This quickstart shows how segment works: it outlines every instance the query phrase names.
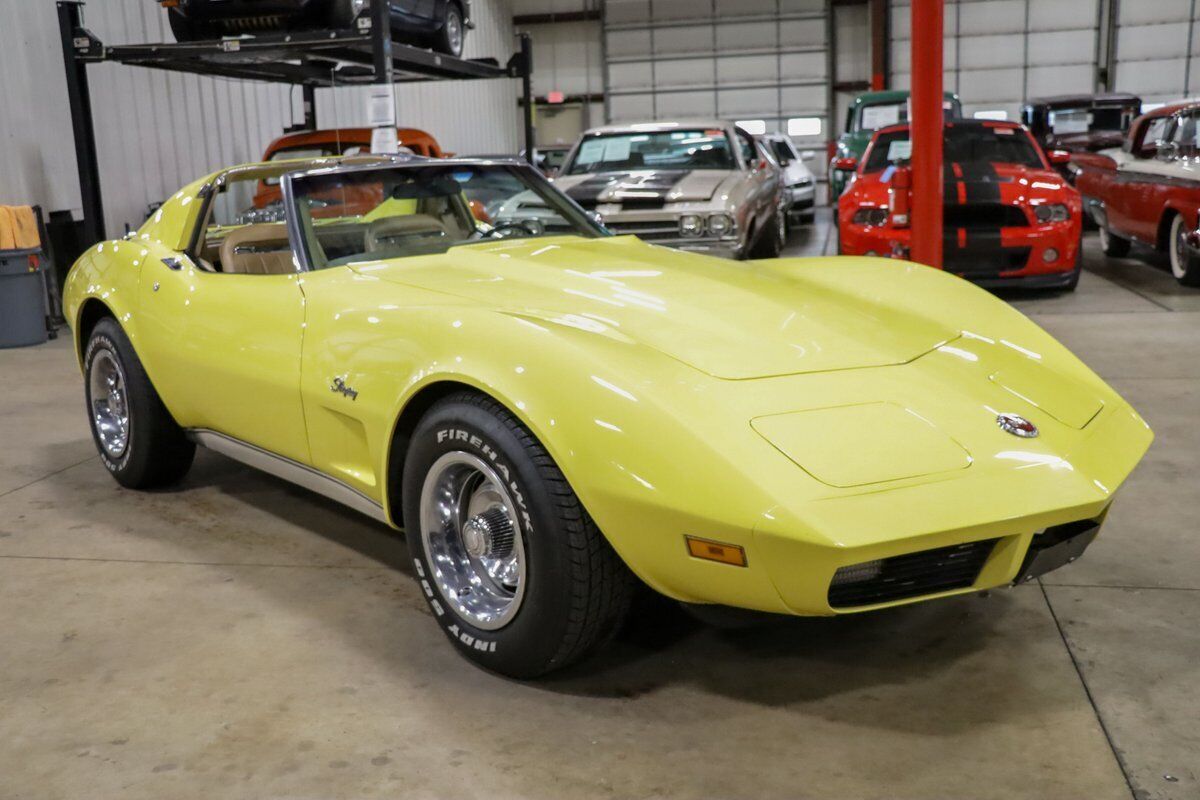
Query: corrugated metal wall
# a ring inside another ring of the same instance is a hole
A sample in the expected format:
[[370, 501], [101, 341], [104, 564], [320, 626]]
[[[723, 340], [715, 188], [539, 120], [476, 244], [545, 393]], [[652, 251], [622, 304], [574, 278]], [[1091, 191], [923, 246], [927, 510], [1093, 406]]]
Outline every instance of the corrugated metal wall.
[[[116, 65], [89, 67], [107, 225], [111, 236], [142, 221], [147, 207], [183, 184], [220, 166], [258, 159], [267, 143], [301, 115], [299, 88], [177, 74]], [[80, 215], [72, 132], [54, 0], [0, 0], [0, 203], [34, 203], [53, 210], [68, 208]], [[448, 149], [459, 152], [511, 152], [518, 148], [517, 81], [500, 80], [399, 86], [396, 92], [399, 122], [428, 130]], [[150, 0], [93, 0], [85, 7], [85, 25], [108, 44], [172, 40], [162, 11]], [[467, 40], [467, 57], [494, 56], [503, 63], [513, 51], [510, 0], [477, 0], [472, 4], [478, 25]], [[323, 126], [362, 124], [366, 112], [361, 88], [318, 91], [319, 122]]]
[[820, 130], [810, 137], [793, 136], [799, 146], [808, 147], [823, 143], [829, 132], [828, 0], [606, 0], [604, 21], [608, 116], [612, 122], [679, 117], [713, 117], [764, 120], [768, 131], [785, 131], [790, 118], [819, 118]]
[[[945, 8], [945, 89], [959, 93], [966, 115], [985, 110], [1004, 110], [1010, 119], [1019, 119], [1019, 109], [1025, 98], [1072, 93], [1092, 93], [1095, 89], [1100, 0], [947, 0]], [[891, 33], [891, 65], [894, 88], [909, 88], [911, 53], [910, 45], [911, 5], [907, 0], [898, 0], [892, 6]]]
[[1196, 17], [1200, 7], [1196, 0], [1124, 0], [1118, 5], [1115, 78], [1117, 90], [1138, 93], [1146, 102], [1167, 102], [1195, 94], [1200, 83], [1200, 42], [1197, 35]]

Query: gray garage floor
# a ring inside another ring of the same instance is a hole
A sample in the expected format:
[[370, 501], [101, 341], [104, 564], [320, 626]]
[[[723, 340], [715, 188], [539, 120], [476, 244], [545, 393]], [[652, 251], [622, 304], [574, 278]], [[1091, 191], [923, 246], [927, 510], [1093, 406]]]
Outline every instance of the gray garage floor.
[[[861, 617], [785, 623], [737, 634], [700, 628], [669, 607], [647, 607], [613, 649], [585, 667], [547, 682], [526, 686], [485, 674], [457, 657], [431, 622], [406, 567], [402, 540], [381, 526], [213, 454], [203, 454], [182, 488], [142, 495], [117, 489], [95, 458], [82, 413], [81, 386], [67, 341], [0, 354], [0, 726], [0, 798], [457, 798], [671, 797], [684, 798], [1200, 798], [1200, 337], [1200, 292], [1180, 289], [1154, 258], [1105, 263], [1089, 239], [1089, 269], [1075, 295], [1008, 296], [1071, 347], [1137, 405], [1159, 436], [1146, 461], [1123, 490], [1104, 534], [1083, 560], [1036, 585]], [[791, 251], [817, 254], [829, 244], [825, 226], [794, 236]]]

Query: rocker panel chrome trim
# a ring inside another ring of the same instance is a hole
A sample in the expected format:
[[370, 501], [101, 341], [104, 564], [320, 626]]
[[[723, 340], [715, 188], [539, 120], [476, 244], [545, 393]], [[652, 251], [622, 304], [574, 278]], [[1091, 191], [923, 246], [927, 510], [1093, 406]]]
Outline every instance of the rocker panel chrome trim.
[[187, 436], [198, 444], [252, 467], [329, 498], [386, 524], [391, 524], [383, 507], [360, 491], [318, 470], [235, 438], [209, 429], [188, 429]]

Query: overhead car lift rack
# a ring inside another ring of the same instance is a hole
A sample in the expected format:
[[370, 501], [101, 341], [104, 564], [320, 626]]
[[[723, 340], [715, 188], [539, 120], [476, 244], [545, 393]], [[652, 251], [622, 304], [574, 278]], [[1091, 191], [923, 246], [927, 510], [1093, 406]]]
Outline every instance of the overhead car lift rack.
[[81, 24], [84, 0], [58, 0], [57, 7], [73, 126], [84, 219], [84, 233], [89, 244], [105, 239], [99, 170], [87, 70], [89, 64], [107, 62], [206, 75], [302, 86], [307, 127], [315, 128], [315, 88], [441, 80], [518, 79], [522, 81], [523, 136], [527, 158], [533, 159], [532, 49], [529, 34], [520, 34], [518, 51], [502, 66], [494, 59], [462, 59], [393, 41], [387, 17], [388, 3], [373, 3], [371, 25], [367, 29], [319, 30], [260, 34], [249, 38], [226, 38], [215, 41], [107, 46]]

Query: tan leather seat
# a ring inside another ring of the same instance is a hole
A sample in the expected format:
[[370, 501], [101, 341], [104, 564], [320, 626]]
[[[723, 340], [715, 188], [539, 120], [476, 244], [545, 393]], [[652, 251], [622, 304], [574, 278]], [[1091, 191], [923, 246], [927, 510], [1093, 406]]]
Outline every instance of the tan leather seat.
[[265, 223], [251, 225], [232, 231], [225, 238], [219, 250], [222, 272], [236, 274], [288, 274], [296, 271], [285, 223]]
[[385, 217], [370, 224], [365, 234], [365, 247], [368, 252], [377, 252], [393, 249], [399, 244], [403, 247], [406, 239], [415, 240], [424, 237], [446, 237], [447, 229], [444, 223], [432, 215], [421, 213], [405, 215]]

